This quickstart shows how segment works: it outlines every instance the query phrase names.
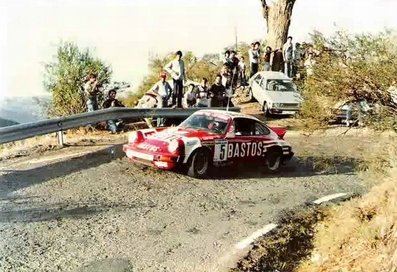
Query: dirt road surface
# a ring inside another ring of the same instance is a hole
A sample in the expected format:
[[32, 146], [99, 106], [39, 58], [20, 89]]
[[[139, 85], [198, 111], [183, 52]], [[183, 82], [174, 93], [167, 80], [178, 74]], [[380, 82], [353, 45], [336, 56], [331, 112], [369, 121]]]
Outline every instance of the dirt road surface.
[[181, 174], [160, 171], [131, 164], [122, 154], [120, 144], [112, 146], [108, 144], [76, 145], [64, 149], [7, 160], [0, 162], [0, 271], [221, 271], [229, 264], [235, 244], [265, 225], [276, 221], [285, 209], [292, 209], [327, 194], [342, 192], [361, 193], [366, 190], [355, 170], [355, 165], [371, 140], [360, 137], [307, 137], [295, 135], [287, 138], [294, 148], [297, 155], [279, 175], [270, 176], [259, 169], [239, 168], [218, 170], [212, 179], [196, 180]]

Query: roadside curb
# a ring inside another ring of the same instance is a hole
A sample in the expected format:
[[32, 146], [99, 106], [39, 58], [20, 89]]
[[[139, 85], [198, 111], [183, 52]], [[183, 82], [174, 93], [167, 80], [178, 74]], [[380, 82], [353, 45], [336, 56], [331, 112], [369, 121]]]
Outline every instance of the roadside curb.
[[[242, 240], [235, 244], [231, 252], [220, 259], [220, 264], [223, 272], [233, 268], [240, 258], [246, 255], [253, 249], [254, 243], [258, 238], [263, 237], [271, 233], [280, 226], [279, 224], [269, 223], [262, 228], [257, 230]], [[317, 205], [319, 206], [325, 203], [334, 201], [338, 200], [343, 201], [349, 199], [357, 195], [350, 193], [333, 193], [335, 194], [326, 195], [315, 200], [305, 203], [308, 205]]]

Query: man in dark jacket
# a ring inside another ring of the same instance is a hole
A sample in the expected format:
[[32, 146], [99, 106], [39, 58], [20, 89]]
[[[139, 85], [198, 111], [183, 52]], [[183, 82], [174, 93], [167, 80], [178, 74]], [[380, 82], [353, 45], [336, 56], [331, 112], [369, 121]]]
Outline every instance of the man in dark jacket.
[[281, 49], [276, 49], [273, 56], [272, 68], [272, 72], [273, 71], [283, 72], [284, 68], [284, 61], [282, 49], [280, 48]]
[[[115, 89], [111, 89], [108, 94], [108, 98], [104, 101], [103, 106], [104, 109], [114, 107], [124, 107], [124, 105], [117, 99], [116, 98], [117, 91]], [[122, 120], [108, 120], [107, 123], [107, 129], [110, 130], [112, 134], [113, 134], [122, 129], [123, 124]]]
[[209, 107], [224, 107], [227, 102], [226, 99], [226, 90], [224, 86], [222, 84], [222, 77], [219, 73], [216, 77], [215, 82], [211, 87], [209, 90], [209, 97], [210, 95], [209, 103]]

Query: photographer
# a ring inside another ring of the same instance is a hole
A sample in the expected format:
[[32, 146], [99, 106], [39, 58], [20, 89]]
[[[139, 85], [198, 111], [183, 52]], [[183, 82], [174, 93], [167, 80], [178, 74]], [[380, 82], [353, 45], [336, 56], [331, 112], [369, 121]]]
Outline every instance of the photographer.
[[99, 87], [100, 89], [100, 84], [99, 84], [97, 79], [97, 75], [93, 73], [90, 73], [88, 77], [88, 81], [87, 82], [84, 86], [84, 91], [86, 98], [87, 111], [90, 112], [97, 110], [98, 110], [98, 93], [100, 92]]

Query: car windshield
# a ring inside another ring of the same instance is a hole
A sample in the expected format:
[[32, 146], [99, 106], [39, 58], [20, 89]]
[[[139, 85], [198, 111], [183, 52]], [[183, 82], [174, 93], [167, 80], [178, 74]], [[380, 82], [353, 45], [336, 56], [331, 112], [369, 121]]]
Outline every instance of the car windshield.
[[270, 91], [289, 92], [295, 92], [296, 90], [294, 85], [290, 80], [274, 79], [269, 79], [267, 82], [267, 87], [266, 89]]
[[191, 128], [195, 129], [208, 131], [219, 134], [224, 134], [226, 130], [228, 122], [228, 118], [225, 116], [218, 116], [214, 114], [204, 113], [200, 113], [202, 114], [196, 114], [192, 115], [179, 125], [179, 127], [186, 128]]

